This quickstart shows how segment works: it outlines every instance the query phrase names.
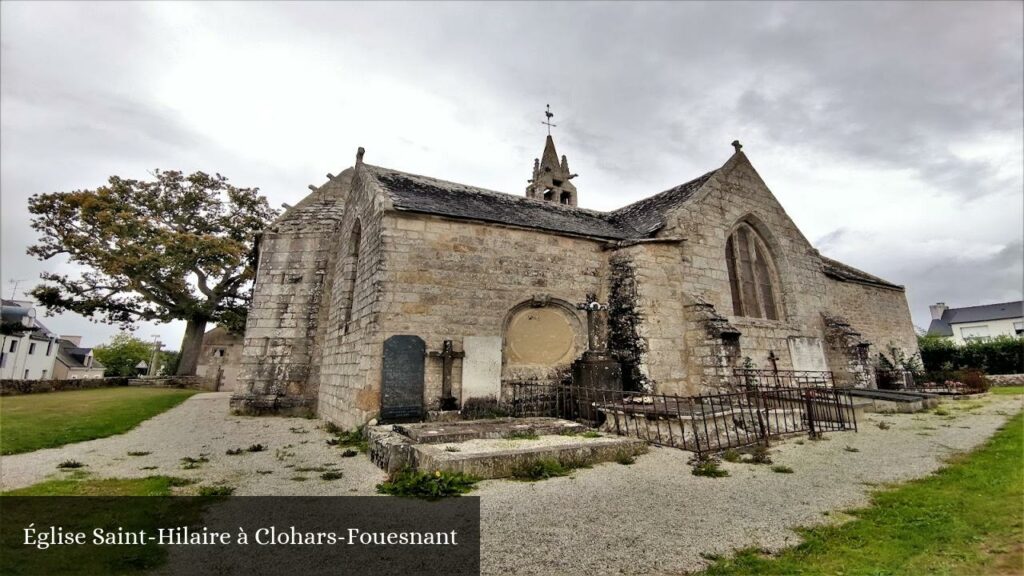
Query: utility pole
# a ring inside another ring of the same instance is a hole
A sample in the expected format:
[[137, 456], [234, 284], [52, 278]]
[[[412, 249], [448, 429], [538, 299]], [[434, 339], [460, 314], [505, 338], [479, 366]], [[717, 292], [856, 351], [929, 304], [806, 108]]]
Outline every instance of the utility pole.
[[29, 281], [28, 279], [9, 279], [9, 282], [12, 286], [11, 297], [12, 301], [16, 299], [17, 290], [20, 284]]

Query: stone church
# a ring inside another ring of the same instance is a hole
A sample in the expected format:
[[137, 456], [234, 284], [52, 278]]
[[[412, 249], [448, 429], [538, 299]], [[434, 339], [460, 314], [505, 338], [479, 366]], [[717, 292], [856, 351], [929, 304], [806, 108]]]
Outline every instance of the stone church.
[[732, 390], [735, 369], [745, 367], [832, 371], [837, 386], [873, 386], [872, 355], [892, 344], [912, 354], [918, 352], [904, 288], [819, 254], [787, 214], [736, 141], [732, 155], [720, 166], [694, 179], [609, 213], [585, 209], [565, 156], [559, 157], [550, 134], [523, 195], [501, 193], [367, 164], [360, 148], [354, 166], [332, 176], [270, 225], [258, 240], [258, 270], [244, 341], [241, 372], [231, 405], [242, 413], [314, 413], [345, 428], [391, 414], [416, 417], [428, 410], [457, 407], [475, 398], [498, 398], [511, 382], [564, 382], [574, 361], [587, 350], [587, 318], [579, 304], [589, 299], [608, 305], [607, 352], [621, 364], [623, 388], [686, 395]]

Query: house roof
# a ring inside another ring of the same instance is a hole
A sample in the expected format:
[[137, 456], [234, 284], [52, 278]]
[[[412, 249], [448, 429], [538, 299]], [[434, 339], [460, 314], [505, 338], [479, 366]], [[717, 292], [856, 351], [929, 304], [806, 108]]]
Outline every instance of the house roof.
[[89, 355], [92, 349], [88, 348], [77, 347], [68, 340], [60, 339], [56, 358], [70, 368], [104, 369], [104, 365], [94, 358], [90, 367], [85, 365], [85, 360]]
[[1006, 319], [1024, 318], [1024, 301], [1007, 302], [959, 308], [948, 308], [944, 310], [941, 318], [932, 320], [928, 330], [928, 335], [953, 336], [952, 325], [957, 324], [982, 322]]
[[863, 271], [838, 261], [822, 256], [822, 261], [824, 265], [824, 271], [826, 275], [839, 280], [866, 284], [895, 289], [904, 290], [903, 286], [892, 283]]

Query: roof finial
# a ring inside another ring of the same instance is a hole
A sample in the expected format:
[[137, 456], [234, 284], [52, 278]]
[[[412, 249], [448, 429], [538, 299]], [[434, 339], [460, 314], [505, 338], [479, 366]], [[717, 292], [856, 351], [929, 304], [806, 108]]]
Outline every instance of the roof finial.
[[547, 104], [545, 114], [547, 120], [541, 123], [548, 126], [548, 135], [550, 136], [552, 127], [557, 127], [557, 125], [552, 124], [551, 121], [554, 115], [550, 110], [550, 106], [551, 105]]
[[734, 148], [736, 153], [740, 152], [741, 148], [742, 150], [742, 145], [738, 140], [734, 140], [731, 144]]
[[359, 164], [363, 162], [363, 158], [365, 153], [365, 149], [362, 147], [358, 147], [356, 157], [356, 163]]

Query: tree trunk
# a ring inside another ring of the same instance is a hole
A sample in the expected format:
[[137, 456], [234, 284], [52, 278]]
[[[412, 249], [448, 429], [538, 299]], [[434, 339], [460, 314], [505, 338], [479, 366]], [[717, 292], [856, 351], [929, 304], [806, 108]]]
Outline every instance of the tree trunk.
[[177, 375], [182, 376], [191, 376], [195, 375], [202, 348], [203, 338], [205, 332], [206, 320], [189, 320], [187, 323], [184, 337], [181, 346], [180, 357], [177, 371]]

